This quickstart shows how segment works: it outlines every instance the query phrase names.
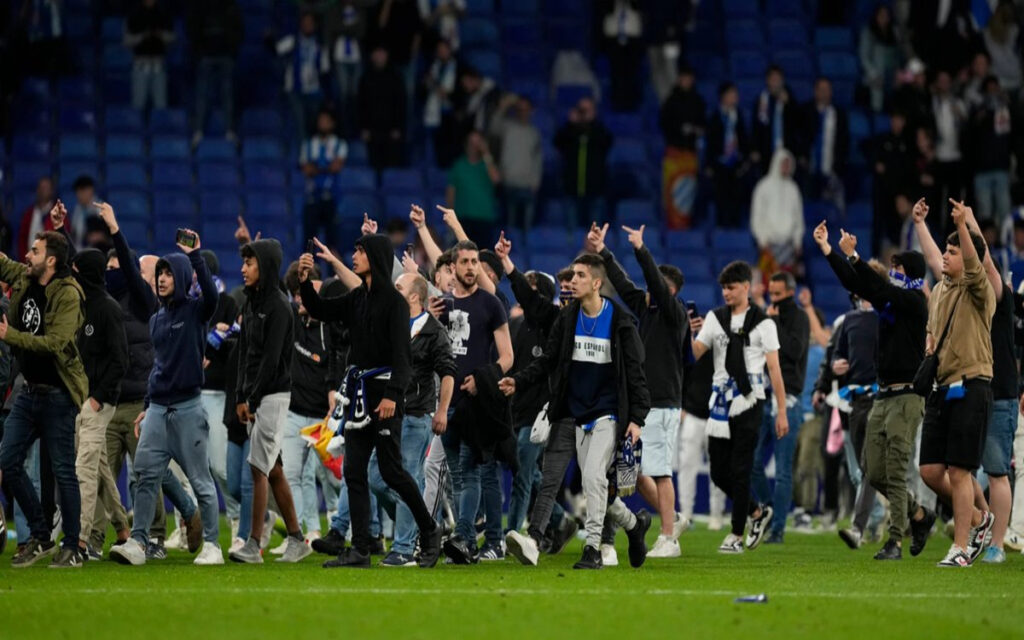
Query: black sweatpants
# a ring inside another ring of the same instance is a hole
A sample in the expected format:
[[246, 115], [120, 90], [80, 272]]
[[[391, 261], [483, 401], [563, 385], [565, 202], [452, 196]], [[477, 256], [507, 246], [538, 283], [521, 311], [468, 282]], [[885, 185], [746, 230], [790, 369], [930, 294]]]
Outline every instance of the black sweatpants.
[[542, 474], [541, 485], [534, 502], [533, 508], [530, 514], [530, 523], [528, 534], [539, 542], [544, 536], [544, 527], [548, 526], [553, 508], [570, 462], [575, 455], [575, 424], [571, 419], [552, 423], [542, 463]]
[[361, 429], [345, 430], [345, 456], [343, 471], [349, 494], [350, 514], [354, 549], [368, 555], [370, 547], [370, 495], [368, 481], [368, 465], [372, 452], [376, 449], [380, 473], [386, 484], [397, 493], [410, 509], [422, 534], [433, 530], [436, 525], [415, 481], [403, 468], [400, 450], [400, 441], [403, 413], [397, 410], [395, 416], [383, 421], [375, 420]]
[[759, 401], [751, 409], [729, 419], [730, 439], [708, 437], [708, 448], [711, 480], [732, 500], [732, 534], [743, 537], [747, 519], [757, 508], [757, 502], [752, 498], [751, 487], [751, 477], [756, 446], [762, 419], [764, 415], [764, 401]]

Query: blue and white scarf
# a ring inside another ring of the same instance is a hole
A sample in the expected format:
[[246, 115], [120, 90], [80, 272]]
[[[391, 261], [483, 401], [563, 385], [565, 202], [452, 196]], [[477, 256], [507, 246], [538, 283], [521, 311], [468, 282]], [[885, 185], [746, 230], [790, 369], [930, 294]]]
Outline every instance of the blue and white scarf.
[[908, 276], [895, 270], [890, 270], [888, 274], [889, 276], [890, 284], [905, 290], [919, 290], [923, 288], [924, 281], [922, 278], [912, 279]]
[[839, 389], [837, 393], [838, 399], [837, 407], [840, 412], [848, 414], [852, 412], [852, 402], [863, 395], [877, 393], [879, 388], [877, 384], [867, 385], [847, 385]]
[[371, 422], [371, 416], [366, 406], [366, 400], [365, 381], [369, 379], [385, 380], [390, 379], [392, 369], [388, 367], [382, 367], [366, 370], [361, 370], [354, 366], [349, 366], [344, 376], [336, 398], [337, 402], [331, 416], [330, 423], [336, 434], [340, 434], [347, 429], [353, 430], [363, 428]]
[[[711, 397], [709, 403], [710, 415], [707, 421], [706, 432], [708, 436], [724, 439], [730, 439], [729, 417], [737, 416], [755, 406], [757, 399], [753, 391], [747, 396], [741, 395], [734, 379], [730, 377], [724, 385], [713, 385]], [[758, 386], [763, 384], [763, 374], [749, 374], [751, 383]]]

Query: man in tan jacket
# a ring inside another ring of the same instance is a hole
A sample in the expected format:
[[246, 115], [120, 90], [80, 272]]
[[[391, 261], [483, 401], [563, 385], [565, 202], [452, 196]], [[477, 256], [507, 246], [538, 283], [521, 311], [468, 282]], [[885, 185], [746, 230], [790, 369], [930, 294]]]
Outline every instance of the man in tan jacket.
[[967, 208], [961, 203], [953, 202], [952, 218], [957, 230], [947, 238], [946, 250], [942, 257], [942, 279], [931, 292], [926, 351], [933, 353], [938, 345], [938, 367], [935, 387], [927, 401], [921, 440], [920, 465], [922, 478], [940, 499], [953, 506], [955, 529], [954, 542], [939, 567], [967, 567], [976, 559], [987, 545], [994, 519], [982, 496], [976, 496], [973, 474], [980, 465], [992, 403], [993, 358], [990, 333], [996, 299], [981, 264], [986, 250], [983, 237], [970, 231], [967, 225]]

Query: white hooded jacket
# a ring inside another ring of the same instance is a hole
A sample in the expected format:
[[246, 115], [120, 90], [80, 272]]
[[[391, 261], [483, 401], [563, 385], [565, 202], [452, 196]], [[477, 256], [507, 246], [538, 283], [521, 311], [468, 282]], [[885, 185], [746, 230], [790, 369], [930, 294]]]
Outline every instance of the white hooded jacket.
[[798, 187], [792, 177], [784, 177], [781, 173], [781, 166], [783, 159], [788, 158], [791, 168], [796, 166], [791, 152], [781, 148], [774, 153], [768, 174], [758, 181], [753, 193], [750, 225], [752, 233], [759, 247], [768, 247], [782, 245], [789, 245], [795, 248], [801, 247], [805, 230], [802, 197]]

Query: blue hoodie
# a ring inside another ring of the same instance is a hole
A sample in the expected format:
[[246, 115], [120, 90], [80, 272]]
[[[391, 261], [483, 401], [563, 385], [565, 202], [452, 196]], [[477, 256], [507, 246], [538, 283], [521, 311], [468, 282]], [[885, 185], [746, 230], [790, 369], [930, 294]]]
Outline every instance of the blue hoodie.
[[[149, 380], [146, 406], [151, 402], [166, 406], [182, 402], [200, 395], [204, 377], [202, 365], [209, 321], [216, 311], [218, 292], [204, 260], [197, 249], [187, 254], [176, 253], [163, 256], [156, 265], [157, 274], [169, 267], [174, 279], [174, 291], [171, 297], [160, 299], [160, 308], [149, 320], [150, 334], [155, 350], [155, 357]], [[198, 298], [189, 298], [187, 294], [192, 283], [195, 272], [202, 295]]]

